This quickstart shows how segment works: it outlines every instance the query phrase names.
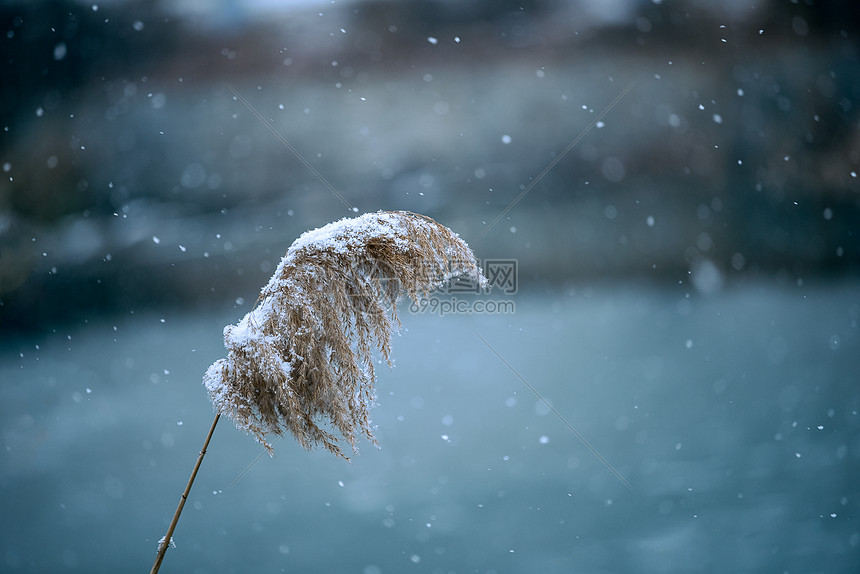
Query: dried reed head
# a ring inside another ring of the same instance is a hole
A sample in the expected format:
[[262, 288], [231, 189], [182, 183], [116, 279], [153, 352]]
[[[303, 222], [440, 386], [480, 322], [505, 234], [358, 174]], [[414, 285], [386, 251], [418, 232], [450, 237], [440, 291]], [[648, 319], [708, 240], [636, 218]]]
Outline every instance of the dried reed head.
[[305, 233], [292, 244], [252, 309], [238, 324], [225, 326], [224, 335], [227, 356], [210, 366], [203, 379], [216, 411], [231, 417], [238, 428], [254, 435], [272, 453], [272, 448], [265, 438], [267, 434], [281, 435], [288, 429], [305, 449], [320, 445], [340, 456], [345, 456], [333, 431], [337, 429], [355, 452], [360, 434], [375, 442], [370, 424], [369, 409], [375, 398], [373, 356], [376, 349], [390, 365], [390, 333], [399, 326], [395, 303], [405, 293], [415, 300], [455, 276], [466, 275], [483, 284], [484, 278], [468, 245], [449, 229], [424, 216], [406, 211], [369, 213], [356, 218], [344, 219]]

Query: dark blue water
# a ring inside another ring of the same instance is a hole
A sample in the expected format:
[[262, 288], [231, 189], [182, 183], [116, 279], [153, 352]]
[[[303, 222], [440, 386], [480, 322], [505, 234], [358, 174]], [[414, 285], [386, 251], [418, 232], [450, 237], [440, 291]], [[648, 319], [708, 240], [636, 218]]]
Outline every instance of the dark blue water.
[[[394, 340], [395, 369], [380, 368], [375, 419], [381, 450], [367, 443], [349, 464], [324, 452], [304, 452], [288, 438], [276, 443], [276, 458], [265, 457], [228, 490], [229, 486], [262, 449], [225, 419], [219, 423], [161, 572], [430, 573], [588, 572], [858, 572], [860, 552], [860, 285], [853, 283], [801, 287], [735, 286], [707, 297], [678, 291], [592, 286], [541, 295], [518, 295], [514, 315], [401, 315], [407, 332]], [[213, 416], [200, 379], [208, 364], [223, 355], [220, 330], [246, 313], [246, 306], [211, 315], [146, 314], [100, 319], [38, 339], [6, 341], [0, 355], [0, 502], [2, 509], [0, 572], [148, 572]], [[532, 386], [633, 488], [629, 488], [539, 400], [519, 377]]]

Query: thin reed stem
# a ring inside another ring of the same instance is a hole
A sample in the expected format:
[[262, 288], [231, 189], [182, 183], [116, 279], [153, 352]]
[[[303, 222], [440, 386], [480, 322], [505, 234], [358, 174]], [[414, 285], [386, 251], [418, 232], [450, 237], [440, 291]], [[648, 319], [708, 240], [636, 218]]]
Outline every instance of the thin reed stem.
[[156, 574], [159, 570], [165, 554], [171, 540], [180, 515], [182, 511], [204, 457], [207, 451], [208, 446], [220, 417], [220, 412], [215, 417], [198, 457], [192, 473], [185, 489], [181, 496], [180, 501], [168, 529], [167, 533], [160, 543], [156, 560], [151, 570], [151, 574]]

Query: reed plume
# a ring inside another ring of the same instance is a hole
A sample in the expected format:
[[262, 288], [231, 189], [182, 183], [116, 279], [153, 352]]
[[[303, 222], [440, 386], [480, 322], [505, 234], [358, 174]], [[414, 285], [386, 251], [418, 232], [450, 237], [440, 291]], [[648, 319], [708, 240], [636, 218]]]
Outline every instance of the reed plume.
[[272, 453], [267, 434], [281, 435], [288, 429], [305, 449], [321, 446], [345, 459], [336, 430], [355, 452], [360, 435], [375, 443], [368, 411], [375, 400], [373, 354], [376, 349], [390, 365], [390, 337], [400, 325], [395, 304], [404, 293], [415, 301], [455, 276], [467, 276], [484, 286], [486, 282], [470, 248], [457, 234], [428, 217], [405, 211], [371, 213], [341, 220], [302, 234], [290, 247], [252, 309], [238, 324], [223, 329], [227, 356], [211, 365], [202, 379], [217, 412], [165, 536], [159, 541], [157, 557], [150, 574], [157, 574], [221, 414], [231, 417], [238, 428], [252, 434]]
[[466, 275], [481, 283], [485, 282], [471, 249], [456, 233], [427, 217], [406, 211], [369, 213], [359, 217], [343, 219], [302, 235], [292, 244], [252, 309], [238, 324], [226, 326], [223, 334], [228, 357], [214, 362], [203, 379], [217, 413], [231, 417], [238, 428], [251, 434], [272, 453], [266, 435], [282, 435], [287, 429], [305, 449], [321, 446], [344, 458], [341, 438], [355, 451], [361, 435], [374, 442], [369, 410], [375, 398], [373, 354], [376, 350], [390, 364], [390, 334], [400, 326], [395, 305], [404, 293], [414, 300], [436, 288], [454, 276]]

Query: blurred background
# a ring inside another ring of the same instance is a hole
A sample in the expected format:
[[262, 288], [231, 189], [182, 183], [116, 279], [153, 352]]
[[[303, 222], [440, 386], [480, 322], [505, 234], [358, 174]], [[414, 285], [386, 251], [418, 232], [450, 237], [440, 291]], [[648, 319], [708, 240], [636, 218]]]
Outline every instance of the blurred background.
[[[614, 0], [610, 1], [110, 0], [2, 2], [0, 95], [0, 369], [2, 540], [0, 571], [117, 571], [148, 568], [212, 417], [199, 377], [221, 353], [221, 329], [246, 313], [291, 242], [304, 231], [356, 213], [401, 208], [429, 215], [461, 234], [480, 259], [517, 260], [516, 314], [447, 317], [403, 316], [409, 335], [395, 341], [396, 370], [380, 369], [380, 452], [368, 446], [350, 465], [280, 442], [275, 460], [265, 459], [223, 497], [221, 492], [259, 452], [254, 442], [221, 423], [163, 571], [437, 572], [620, 571], [853, 571], [860, 562], [859, 476], [860, 158], [859, 20], [851, 2]], [[518, 379], [534, 384], [637, 489], [630, 492]], [[479, 332], [515, 373], [471, 333]]]
[[[484, 257], [516, 257], [530, 282], [566, 282], [586, 276], [639, 277], [670, 284], [697, 270], [720, 281], [756, 273], [791, 283], [809, 276], [857, 275], [860, 187], [856, 21], [847, 4], [662, 2], [436, 2], [4, 2], [0, 216], [2, 271], [0, 319], [6, 332], [48, 328], [56, 321], [153, 306], [210, 307], [262, 285], [295, 235], [351, 213], [391, 208], [423, 212], [456, 229]], [[494, 226], [492, 222], [623, 92], [611, 110]], [[338, 198], [271, 130], [286, 140], [344, 199]]]

